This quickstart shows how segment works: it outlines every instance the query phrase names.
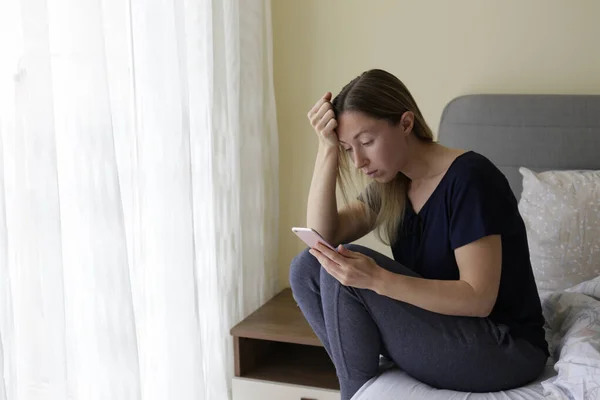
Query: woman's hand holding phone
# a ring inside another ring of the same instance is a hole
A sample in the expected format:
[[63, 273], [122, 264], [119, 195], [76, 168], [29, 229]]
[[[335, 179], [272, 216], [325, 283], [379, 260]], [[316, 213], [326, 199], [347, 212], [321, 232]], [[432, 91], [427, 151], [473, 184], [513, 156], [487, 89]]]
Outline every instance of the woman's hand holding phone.
[[372, 258], [361, 253], [352, 251], [340, 245], [336, 251], [331, 250], [329, 247], [319, 243], [315, 248], [311, 248], [310, 254], [314, 256], [328, 273], [345, 286], [376, 291], [381, 287], [386, 278], [387, 271], [380, 267]]

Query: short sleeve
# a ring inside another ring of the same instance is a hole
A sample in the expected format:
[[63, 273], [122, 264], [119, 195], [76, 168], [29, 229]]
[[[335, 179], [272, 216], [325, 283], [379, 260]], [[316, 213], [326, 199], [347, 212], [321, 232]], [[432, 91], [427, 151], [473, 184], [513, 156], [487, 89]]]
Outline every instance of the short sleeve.
[[511, 192], [500, 171], [490, 168], [482, 168], [477, 170], [470, 168], [465, 170], [463, 174], [458, 176], [453, 186], [450, 208], [450, 243], [453, 250], [487, 236], [497, 234], [502, 234], [507, 221], [510, 217], [511, 207], [507, 191]]

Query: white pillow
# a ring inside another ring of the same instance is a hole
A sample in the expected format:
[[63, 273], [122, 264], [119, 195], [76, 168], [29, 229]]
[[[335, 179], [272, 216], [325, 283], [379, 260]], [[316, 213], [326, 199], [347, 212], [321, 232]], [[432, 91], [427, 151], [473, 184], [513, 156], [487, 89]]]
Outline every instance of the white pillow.
[[549, 171], [537, 173], [523, 167], [518, 170], [523, 177], [523, 190], [519, 204], [519, 210], [524, 220], [526, 227], [532, 265], [538, 288], [541, 294], [559, 290], [563, 290], [600, 275], [600, 171]]

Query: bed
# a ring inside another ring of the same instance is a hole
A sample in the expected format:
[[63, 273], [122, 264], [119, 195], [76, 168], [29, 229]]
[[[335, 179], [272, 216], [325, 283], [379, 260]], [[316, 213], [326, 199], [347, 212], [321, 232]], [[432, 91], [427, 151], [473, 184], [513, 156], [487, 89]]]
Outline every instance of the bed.
[[[526, 169], [539, 173], [546, 171], [559, 171], [600, 170], [600, 96], [586, 95], [469, 95], [456, 98], [445, 107], [439, 129], [439, 142], [447, 146], [474, 150], [486, 156], [497, 165], [507, 178], [517, 198], [521, 200]], [[466, 393], [435, 389], [417, 381], [393, 365], [382, 364], [381, 373], [363, 386], [352, 400], [390, 400], [394, 399], [429, 400], [467, 399], [474, 400], [511, 399], [531, 400], [536, 399], [578, 399], [587, 400], [600, 399], [600, 276], [600, 264], [596, 260], [595, 273], [575, 285], [540, 292], [547, 321], [546, 331], [552, 354], [544, 372], [537, 380], [525, 387], [504, 392], [488, 393]], [[595, 189], [593, 200], [585, 204], [591, 208], [591, 216], [600, 215], [600, 189]], [[600, 247], [600, 236], [595, 236], [595, 246]]]

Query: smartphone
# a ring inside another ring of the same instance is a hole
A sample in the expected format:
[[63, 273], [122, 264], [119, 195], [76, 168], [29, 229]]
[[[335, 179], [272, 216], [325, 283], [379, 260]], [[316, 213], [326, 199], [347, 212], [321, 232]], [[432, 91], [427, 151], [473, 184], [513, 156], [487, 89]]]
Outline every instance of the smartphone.
[[297, 227], [292, 227], [292, 231], [305, 243], [311, 248], [315, 247], [319, 242], [330, 248], [335, 251], [337, 251], [335, 247], [328, 243], [318, 232], [313, 229], [309, 228]]

